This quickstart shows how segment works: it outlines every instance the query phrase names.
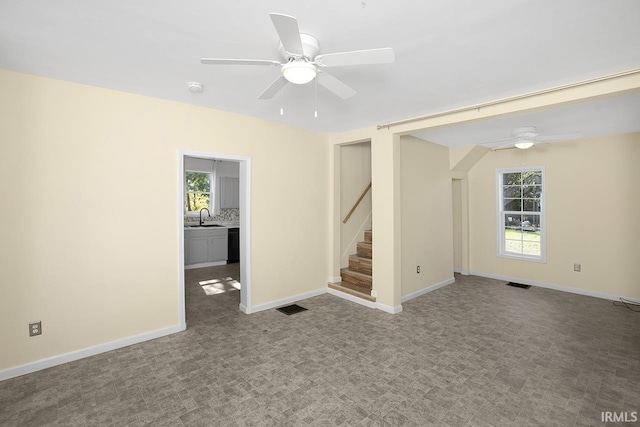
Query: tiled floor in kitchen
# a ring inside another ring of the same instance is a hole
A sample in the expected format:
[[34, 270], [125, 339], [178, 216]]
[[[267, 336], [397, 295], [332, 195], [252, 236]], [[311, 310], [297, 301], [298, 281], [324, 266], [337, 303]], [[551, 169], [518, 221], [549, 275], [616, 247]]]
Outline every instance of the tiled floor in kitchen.
[[240, 266], [239, 262], [220, 266], [185, 270], [185, 293], [186, 319], [188, 327], [203, 321], [213, 321], [229, 315], [239, 315], [240, 293], [240, 284], [239, 280]]

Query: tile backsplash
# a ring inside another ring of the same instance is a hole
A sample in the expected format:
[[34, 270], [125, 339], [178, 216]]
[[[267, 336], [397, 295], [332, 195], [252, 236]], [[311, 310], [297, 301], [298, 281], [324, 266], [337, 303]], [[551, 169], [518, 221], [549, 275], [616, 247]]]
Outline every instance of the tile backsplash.
[[[207, 222], [239, 222], [239, 208], [227, 208], [225, 209], [221, 209], [219, 215], [211, 216], [211, 218], [207, 217], [203, 213], [203, 220], [205, 217]], [[185, 216], [185, 225], [199, 224], [199, 216], [189, 217]]]

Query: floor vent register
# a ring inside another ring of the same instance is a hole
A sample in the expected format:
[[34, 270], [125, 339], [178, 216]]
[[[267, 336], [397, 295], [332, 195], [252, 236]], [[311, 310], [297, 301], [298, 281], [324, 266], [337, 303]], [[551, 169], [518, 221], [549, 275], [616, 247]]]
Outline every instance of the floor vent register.
[[305, 311], [307, 310], [307, 309], [303, 307], [296, 304], [291, 304], [293, 305], [284, 306], [276, 309], [279, 311], [287, 315], [290, 315]]
[[528, 289], [532, 286], [530, 285], [528, 285], [512, 282], [510, 282], [505, 285], [510, 286], [524, 289]]

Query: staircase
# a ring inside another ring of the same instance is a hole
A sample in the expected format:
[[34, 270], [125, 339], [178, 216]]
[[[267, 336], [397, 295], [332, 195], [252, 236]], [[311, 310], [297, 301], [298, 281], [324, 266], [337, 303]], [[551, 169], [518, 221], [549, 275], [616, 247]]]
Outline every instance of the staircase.
[[342, 281], [338, 283], [330, 283], [329, 287], [336, 290], [364, 299], [371, 302], [375, 302], [376, 298], [371, 296], [372, 284], [372, 230], [366, 230], [364, 234], [364, 241], [357, 243], [357, 253], [349, 256], [349, 267], [341, 269], [341, 275]]

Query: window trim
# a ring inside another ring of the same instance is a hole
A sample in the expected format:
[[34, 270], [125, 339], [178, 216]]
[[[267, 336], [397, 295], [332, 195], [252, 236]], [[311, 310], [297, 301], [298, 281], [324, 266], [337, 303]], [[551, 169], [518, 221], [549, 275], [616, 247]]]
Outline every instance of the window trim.
[[[546, 263], [546, 244], [547, 240], [546, 231], [546, 175], [544, 166], [528, 166], [524, 167], [500, 168], [496, 169], [496, 239], [497, 257], [503, 258], [542, 263]], [[521, 255], [505, 252], [504, 235], [504, 221], [503, 198], [503, 184], [502, 179], [504, 173], [525, 172], [529, 171], [541, 171], [542, 175], [542, 192], [540, 200], [541, 207], [539, 212], [540, 218], [540, 246], [541, 252], [540, 256], [525, 255]]]
[[187, 186], [187, 173], [191, 172], [196, 173], [201, 173], [209, 175], [210, 181], [209, 201], [209, 205], [208, 210], [213, 213], [214, 205], [213, 206], [214, 201], [213, 199], [214, 189], [213, 172], [205, 170], [185, 169], [183, 179], [184, 195], [183, 204], [184, 212], [185, 216], [192, 217], [199, 217], [200, 213], [198, 210], [198, 212], [190, 211], [186, 209], [186, 201], [189, 193]]

